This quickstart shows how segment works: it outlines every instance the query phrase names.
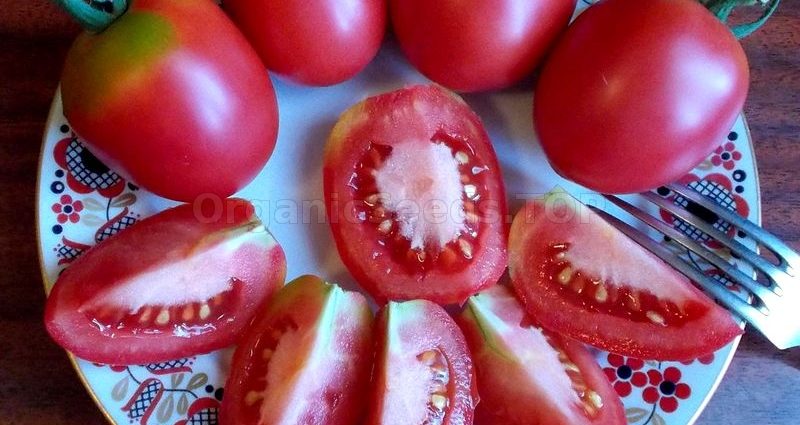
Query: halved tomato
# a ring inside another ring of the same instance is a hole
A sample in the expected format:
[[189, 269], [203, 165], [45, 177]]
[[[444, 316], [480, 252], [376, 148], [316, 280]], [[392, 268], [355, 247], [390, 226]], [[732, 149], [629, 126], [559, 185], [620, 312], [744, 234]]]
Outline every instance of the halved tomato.
[[734, 337], [742, 333], [729, 312], [720, 307], [691, 284], [689, 280], [623, 234], [577, 200], [562, 191], [555, 191], [541, 199], [530, 202], [516, 216], [512, 224], [510, 242], [510, 274], [514, 288], [531, 316], [544, 327], [609, 351], [638, 358], [664, 360], [687, 360], [708, 354], [730, 342]]
[[390, 302], [378, 313], [378, 322], [375, 329], [377, 346], [369, 411], [365, 425], [468, 425], [472, 423], [475, 406], [478, 402], [473, 366], [463, 334], [457, 325], [442, 307], [425, 300], [416, 300], [400, 303]]
[[156, 214], [89, 250], [60, 275], [47, 300], [44, 323], [55, 341], [78, 357], [94, 362], [114, 364], [134, 364], [158, 362], [207, 352], [233, 344], [262, 304], [284, 283], [286, 266], [283, 250], [255, 215], [253, 206], [246, 200], [229, 199], [215, 203], [185, 204]]
[[481, 401], [475, 410], [477, 425], [504, 424], [508, 425], [565, 424], [578, 425], [625, 424], [626, 420], [621, 400], [588, 350], [580, 343], [543, 330], [533, 325], [510, 290], [504, 286], [494, 286], [470, 298], [466, 308], [458, 319], [472, 353]]
[[372, 314], [365, 299], [361, 294], [345, 291], [314, 276], [302, 276], [291, 282], [272, 299], [266, 309], [256, 320], [235, 352], [222, 405], [220, 423], [242, 425], [256, 424], [285, 425], [305, 424], [349, 425], [358, 423], [364, 411], [371, 367], [371, 348]]
[[359, 283], [378, 301], [423, 298], [442, 304], [463, 302], [468, 296], [498, 280], [507, 264], [507, 236], [505, 194], [501, 173], [490, 140], [479, 119], [460, 97], [438, 86], [415, 86], [369, 98], [346, 111], [333, 129], [325, 148], [324, 167], [324, 188], [327, 209], [337, 247], [343, 261]]

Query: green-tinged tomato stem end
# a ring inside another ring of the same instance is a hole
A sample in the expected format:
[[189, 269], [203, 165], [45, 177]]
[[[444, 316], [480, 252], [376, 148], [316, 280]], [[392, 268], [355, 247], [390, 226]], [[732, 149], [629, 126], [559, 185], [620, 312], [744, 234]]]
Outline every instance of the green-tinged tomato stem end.
[[115, 20], [127, 10], [129, 0], [54, 0], [59, 6], [67, 12], [85, 29], [91, 32], [96, 33], [102, 32], [106, 28]]

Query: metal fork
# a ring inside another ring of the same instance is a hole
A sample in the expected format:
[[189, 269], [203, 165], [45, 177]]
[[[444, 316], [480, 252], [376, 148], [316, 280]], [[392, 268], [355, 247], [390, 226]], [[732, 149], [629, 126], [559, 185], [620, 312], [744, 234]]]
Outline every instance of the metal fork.
[[778, 260], [777, 264], [763, 257], [740, 242], [731, 238], [685, 208], [652, 192], [640, 194], [643, 198], [703, 232], [726, 247], [734, 254], [748, 263], [758, 272], [765, 276], [767, 282], [762, 283], [752, 278], [728, 261], [705, 247], [679, 230], [620, 198], [612, 195], [602, 195], [628, 213], [702, 258], [752, 294], [750, 302], [733, 293], [720, 282], [709, 276], [642, 232], [610, 214], [596, 208], [591, 208], [624, 233], [695, 282], [722, 304], [755, 327], [780, 350], [800, 345], [800, 255], [771, 233], [688, 187], [669, 184], [669, 189], [693, 203], [706, 209], [740, 230], [760, 245], [773, 253]]

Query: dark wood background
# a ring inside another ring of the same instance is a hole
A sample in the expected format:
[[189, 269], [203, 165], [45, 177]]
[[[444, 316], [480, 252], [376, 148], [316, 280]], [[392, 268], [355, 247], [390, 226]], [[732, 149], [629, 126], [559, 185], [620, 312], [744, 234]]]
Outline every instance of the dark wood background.
[[[37, 255], [34, 222], [35, 188], [38, 158], [45, 120], [66, 51], [78, 28], [45, 0], [0, 0], [0, 183], [0, 276], [0, 424], [105, 424], [103, 417], [83, 388], [63, 351], [49, 340], [42, 325], [43, 295]], [[751, 64], [751, 87], [745, 110], [755, 143], [762, 193], [764, 225], [788, 241], [796, 248], [800, 248], [800, 0], [785, 0], [775, 15], [762, 30], [742, 41]], [[800, 349], [778, 353], [759, 335], [751, 332], [746, 335], [720, 388], [699, 420], [699, 424], [800, 424]]]

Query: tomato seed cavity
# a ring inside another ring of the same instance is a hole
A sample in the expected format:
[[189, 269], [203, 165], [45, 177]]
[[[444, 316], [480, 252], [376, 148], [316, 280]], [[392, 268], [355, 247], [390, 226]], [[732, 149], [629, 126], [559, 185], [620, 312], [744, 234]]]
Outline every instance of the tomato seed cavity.
[[215, 311], [223, 312], [228, 311], [241, 295], [239, 289], [240, 285], [234, 285], [232, 289], [219, 294], [209, 300], [173, 306], [145, 306], [135, 312], [126, 311], [120, 308], [107, 306], [88, 310], [83, 313], [103, 334], [110, 336], [144, 333], [150, 334], [165, 333], [173, 333], [179, 336], [187, 336], [201, 334], [213, 328], [215, 323], [228, 319], [221, 313], [214, 315]]
[[432, 349], [424, 352], [418, 355], [417, 359], [429, 368], [431, 375], [431, 381], [429, 393], [428, 412], [423, 425], [439, 425], [443, 423], [446, 414], [446, 410], [449, 406], [450, 402], [447, 396], [447, 387], [450, 381], [449, 364], [443, 353], [438, 349]]
[[578, 270], [566, 259], [570, 244], [553, 244], [549, 249], [546, 261], [540, 265], [541, 276], [549, 276], [553, 287], [560, 291], [569, 302], [580, 305], [589, 310], [624, 318], [637, 322], [647, 322], [661, 326], [681, 325], [694, 315], [695, 306], [679, 306], [674, 302], [660, 299], [648, 292], [633, 290], [623, 283], [602, 281], [586, 274], [583, 270]]

